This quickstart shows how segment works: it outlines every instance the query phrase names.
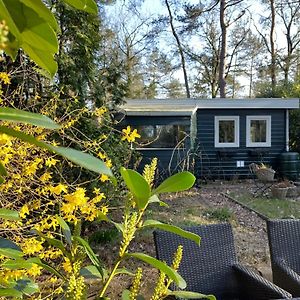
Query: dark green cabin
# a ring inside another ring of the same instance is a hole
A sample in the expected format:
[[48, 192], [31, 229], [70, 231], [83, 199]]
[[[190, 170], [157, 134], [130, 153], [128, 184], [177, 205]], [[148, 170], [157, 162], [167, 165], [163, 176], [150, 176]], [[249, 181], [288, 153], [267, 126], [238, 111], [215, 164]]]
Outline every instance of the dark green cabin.
[[168, 175], [181, 170], [191, 170], [199, 178], [226, 179], [235, 178], [246, 178], [250, 176], [249, 169], [249, 163], [264, 163], [270, 165], [276, 170], [278, 166], [278, 154], [289, 150], [289, 110], [299, 108], [299, 99], [215, 99], [205, 100], [187, 99], [177, 100], [167, 99], [165, 100], [129, 100], [122, 108], [125, 117], [121, 125], [124, 127], [129, 125], [137, 129], [142, 138], [138, 140], [139, 145], [134, 146], [139, 150], [143, 157], [141, 168], [154, 157], [158, 158], [159, 168], [163, 175]]

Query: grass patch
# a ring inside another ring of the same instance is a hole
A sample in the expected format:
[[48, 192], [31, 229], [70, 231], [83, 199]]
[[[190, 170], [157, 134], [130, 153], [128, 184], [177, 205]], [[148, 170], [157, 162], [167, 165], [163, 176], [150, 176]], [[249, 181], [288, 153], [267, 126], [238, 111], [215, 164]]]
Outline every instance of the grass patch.
[[221, 207], [223, 208], [215, 208], [207, 209], [203, 211], [203, 215], [209, 219], [218, 221], [223, 222], [227, 222], [233, 219], [234, 218], [234, 214], [227, 208], [225, 207]]
[[93, 233], [89, 238], [89, 243], [103, 244], [111, 242], [118, 239], [120, 235], [117, 229], [116, 228], [113, 228], [109, 229], [105, 229], [94, 232]]
[[238, 201], [245, 204], [249, 207], [257, 211], [262, 214], [271, 219], [292, 218], [300, 218], [300, 201], [296, 201], [292, 199], [280, 199], [263, 197], [259, 197], [255, 198], [250, 194], [238, 195], [232, 194], [232, 197]]

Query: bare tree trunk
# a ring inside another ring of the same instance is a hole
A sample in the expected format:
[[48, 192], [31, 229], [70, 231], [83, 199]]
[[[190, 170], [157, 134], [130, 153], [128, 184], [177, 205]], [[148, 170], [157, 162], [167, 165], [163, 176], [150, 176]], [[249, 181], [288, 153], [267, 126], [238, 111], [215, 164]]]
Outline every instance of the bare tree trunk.
[[253, 82], [253, 70], [254, 60], [253, 55], [251, 58], [250, 71], [249, 87], [249, 98], [252, 98], [252, 94]]
[[225, 71], [226, 48], [227, 38], [227, 27], [225, 23], [225, 18], [226, 0], [220, 0], [220, 16], [221, 36], [221, 44], [220, 55], [219, 62], [220, 60], [219, 69], [219, 77], [220, 97], [222, 98], [226, 98], [226, 93], [225, 88], [226, 90]]
[[168, 0], [165, 0], [165, 3], [168, 10], [170, 23], [172, 33], [176, 41], [177, 45], [181, 60], [181, 64], [183, 72], [187, 98], [190, 98], [190, 90], [189, 86], [187, 73], [185, 60], [183, 48], [180, 41], [179, 37], [176, 31], [174, 26], [173, 17], [170, 6]]
[[272, 94], [276, 93], [275, 92], [276, 84], [276, 57], [275, 42], [274, 38], [275, 30], [275, 5], [274, 0], [270, 0], [271, 16], [271, 21], [270, 36], [270, 40], [271, 60], [271, 64], [270, 68], [271, 78], [271, 82]]

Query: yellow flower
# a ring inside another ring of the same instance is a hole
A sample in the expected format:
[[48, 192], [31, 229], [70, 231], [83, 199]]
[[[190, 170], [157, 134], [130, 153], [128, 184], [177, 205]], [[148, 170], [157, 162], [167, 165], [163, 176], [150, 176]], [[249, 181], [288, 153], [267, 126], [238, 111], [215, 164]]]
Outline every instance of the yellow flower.
[[52, 283], [56, 283], [58, 280], [59, 279], [55, 276], [52, 277], [48, 280]]
[[40, 167], [39, 165], [43, 160], [39, 158], [36, 159], [29, 165], [25, 167], [25, 175], [34, 175], [39, 167]]
[[45, 172], [40, 178], [41, 181], [44, 182], [45, 182], [52, 178], [51, 173], [47, 172]]
[[42, 267], [38, 266], [37, 264], [33, 264], [31, 268], [27, 271], [29, 275], [33, 276], [34, 277], [41, 275], [41, 273]]
[[93, 191], [94, 194], [99, 195], [100, 193], [100, 188], [96, 188], [96, 186]]
[[87, 203], [87, 202], [89, 198], [85, 196], [85, 189], [83, 188], [76, 188], [76, 191], [70, 194], [65, 195], [64, 197], [69, 203], [77, 206], [81, 206]]
[[23, 242], [22, 247], [21, 247], [25, 255], [26, 254], [33, 254], [42, 250], [43, 250], [43, 245], [42, 247], [43, 242], [41, 241], [39, 241], [34, 238], [31, 238], [27, 239]]
[[59, 183], [56, 187], [50, 186], [49, 189], [52, 194], [59, 195], [63, 192], [65, 192], [66, 194], [67, 190], [67, 186], [63, 184]]
[[54, 293], [60, 295], [58, 294], [62, 294], [64, 291], [62, 287], [61, 286], [57, 288], [54, 292]]
[[102, 206], [101, 209], [101, 214], [102, 212], [105, 216], [106, 215], [108, 211], [108, 207], [106, 206]]
[[107, 113], [107, 108], [103, 107], [99, 107], [101, 108], [96, 108], [95, 111], [95, 115], [99, 117], [102, 116], [106, 111]]
[[30, 214], [29, 209], [26, 203], [25, 205], [23, 205], [21, 209], [19, 214], [21, 218], [25, 218], [27, 217], [25, 216]]
[[9, 41], [8, 37], [7, 37], [9, 33], [9, 29], [7, 25], [6, 24], [5, 20], [4, 20], [0, 22], [0, 51], [5, 49], [7, 45], [8, 40]]
[[122, 129], [122, 133], [125, 135], [120, 139], [123, 140], [128, 140], [130, 137], [131, 127], [129, 126], [128, 125], [126, 129]]
[[97, 154], [100, 159], [102, 159], [102, 160], [107, 158], [106, 154], [101, 152], [100, 152]]
[[122, 130], [122, 133], [125, 135], [120, 139], [123, 140], [127, 140], [129, 142], [134, 142], [136, 138], [140, 138], [141, 137], [138, 133], [136, 129], [134, 129], [131, 133], [131, 127], [129, 126], [127, 126], [127, 128]]
[[11, 143], [12, 138], [9, 136], [5, 134], [0, 134], [0, 145], [4, 145], [10, 147], [8, 146], [12, 146], [12, 141]]
[[112, 166], [112, 162], [111, 159], [107, 159], [105, 162], [106, 166], [109, 168], [113, 167]]
[[138, 134], [137, 129], [134, 129], [131, 134], [130, 137], [132, 142], [134, 142], [136, 138], [141, 138], [140, 134]]
[[11, 83], [10, 79], [10, 75], [8, 73], [4, 72], [0, 72], [0, 81], [1, 81], [5, 84], [9, 85]]
[[64, 260], [65, 258], [65, 262], [62, 263], [63, 269], [66, 271], [64, 272], [71, 273], [72, 271], [72, 267], [71, 263], [69, 259], [65, 257]]
[[69, 203], [64, 203], [61, 208], [61, 211], [65, 214], [69, 214], [73, 213], [76, 208], [77, 207], [73, 204]]
[[106, 198], [104, 194], [105, 193], [100, 193], [96, 195], [97, 196], [92, 199], [92, 203], [96, 204], [97, 203], [101, 202], [102, 200], [102, 199]]
[[59, 160], [55, 159], [51, 157], [52, 158], [48, 158], [45, 163], [46, 166], [48, 167], [55, 166], [58, 161], [59, 163]]
[[103, 182], [105, 182], [109, 180], [109, 177], [107, 175], [103, 174], [100, 176], [100, 181]]

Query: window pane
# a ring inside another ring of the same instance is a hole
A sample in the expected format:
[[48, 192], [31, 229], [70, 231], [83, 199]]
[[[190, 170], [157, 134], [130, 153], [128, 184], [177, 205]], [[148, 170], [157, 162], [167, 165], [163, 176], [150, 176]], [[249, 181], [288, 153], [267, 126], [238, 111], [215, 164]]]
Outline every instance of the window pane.
[[220, 120], [219, 123], [219, 143], [234, 143], [235, 141], [235, 124], [234, 120]]
[[[145, 148], [174, 148], [185, 136], [184, 130], [184, 126], [180, 125], [147, 125], [143, 126], [138, 126], [137, 130], [141, 137], [138, 141], [140, 145]], [[184, 147], [184, 145], [180, 145], [180, 147]]]
[[250, 129], [251, 138], [251, 142], [255, 143], [262, 142], [266, 142], [267, 140], [266, 130], [267, 128], [267, 120], [251, 120]]

